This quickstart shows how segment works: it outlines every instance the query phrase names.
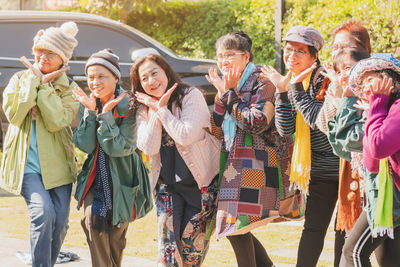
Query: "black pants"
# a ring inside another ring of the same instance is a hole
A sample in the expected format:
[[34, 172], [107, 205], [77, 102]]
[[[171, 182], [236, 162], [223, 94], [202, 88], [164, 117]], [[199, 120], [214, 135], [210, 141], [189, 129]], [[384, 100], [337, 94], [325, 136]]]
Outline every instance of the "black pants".
[[185, 228], [189, 221], [193, 216], [201, 211], [201, 192], [198, 187], [196, 182], [194, 180], [187, 182], [174, 184], [169, 186], [171, 189], [173, 212], [173, 228], [174, 232], [175, 240], [179, 253], [183, 254], [182, 253], [182, 244], [181, 240], [183, 232]]
[[343, 256], [340, 263], [340, 267], [348, 267], [357, 266], [367, 267], [371, 266], [370, 259], [371, 254], [375, 251], [375, 256], [380, 267], [400, 267], [400, 226], [394, 229], [394, 239], [392, 239], [387, 236], [372, 238], [371, 231], [368, 224], [366, 212], [364, 210], [363, 212], [355, 224], [349, 235], [346, 239], [343, 249]]
[[228, 240], [229, 240], [234, 250], [238, 265], [238, 267], [269, 267], [273, 266], [273, 264], [267, 253], [265, 249], [258, 239], [250, 232], [242, 235], [237, 235], [227, 236]]
[[[307, 197], [304, 226], [298, 249], [297, 260], [297, 267], [312, 267], [317, 265], [318, 260], [323, 248], [326, 232], [330, 222], [336, 205], [338, 194], [338, 181], [315, 179], [311, 178], [309, 189], [309, 194]], [[335, 267], [339, 266], [342, 248], [344, 241], [345, 233], [341, 231], [336, 231], [335, 236], [335, 250], [334, 265]]]

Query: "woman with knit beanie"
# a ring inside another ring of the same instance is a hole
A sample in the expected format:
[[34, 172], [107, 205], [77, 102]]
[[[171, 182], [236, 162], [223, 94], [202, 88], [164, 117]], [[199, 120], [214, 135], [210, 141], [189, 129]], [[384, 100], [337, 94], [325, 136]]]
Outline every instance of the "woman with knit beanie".
[[138, 106], [137, 119], [138, 148], [147, 154], [152, 156], [152, 166], [150, 175], [152, 187], [158, 191], [168, 192], [167, 196], [172, 198], [172, 209], [166, 208], [173, 214], [169, 216], [157, 204], [158, 214], [163, 213], [167, 216], [168, 224], [173, 231], [176, 249], [172, 248], [170, 253], [174, 253], [174, 258], [167, 257], [161, 260], [158, 266], [200, 266], [203, 262], [209, 247], [210, 236], [214, 230], [212, 220], [214, 213], [217, 194], [216, 176], [218, 172], [219, 162], [219, 154], [217, 142], [210, 134], [211, 128], [209, 111], [205, 100], [200, 90], [182, 82], [178, 75], [174, 72], [169, 64], [160, 55], [150, 54], [135, 61], [131, 71], [132, 88]]
[[81, 223], [87, 238], [91, 254], [92, 266], [98, 267], [107, 266], [121, 266], [122, 257], [126, 242], [126, 234], [129, 222], [142, 217], [152, 209], [153, 205], [149, 181], [145, 168], [139, 156], [135, 153], [136, 145], [136, 114], [133, 107], [129, 105], [129, 99], [125, 91], [117, 84], [121, 77], [118, 57], [109, 49], [105, 49], [91, 55], [86, 64], [85, 71], [89, 88], [91, 92], [89, 97], [79, 88], [74, 89], [73, 97], [81, 103], [80, 116], [80, 123], [74, 133], [74, 142], [78, 148], [89, 154], [78, 177], [77, 187], [75, 196], [78, 202], [78, 209], [84, 204], [84, 216]]
[[216, 56], [218, 67], [224, 76], [220, 78], [216, 69], [210, 69], [207, 78], [218, 90], [215, 100], [213, 115], [213, 125], [223, 133], [223, 142], [221, 148], [220, 188], [216, 224], [217, 238], [227, 237], [231, 244], [239, 267], [274, 266], [262, 244], [250, 231], [278, 218], [299, 219], [304, 215], [304, 197], [295, 190], [289, 189], [290, 185], [288, 172], [290, 168], [291, 152], [293, 148], [293, 141], [291, 137], [280, 137], [274, 124], [275, 115], [274, 102], [275, 87], [271, 81], [262, 76], [261, 67], [253, 64], [252, 45], [252, 39], [244, 31], [234, 31], [220, 37], [216, 42]]
[[37, 32], [32, 49], [35, 61], [33, 65], [24, 57], [20, 59], [29, 69], [14, 75], [3, 92], [3, 109], [7, 118], [10, 122], [5, 139], [1, 169], [1, 187], [10, 192], [23, 195], [30, 213], [30, 238], [32, 258], [32, 266], [54, 266], [68, 228], [68, 221], [72, 184], [76, 178], [76, 171], [72, 133], [70, 126], [78, 111], [79, 105], [72, 97], [72, 91], [77, 85], [69, 80], [64, 72], [68, 69], [67, 64], [78, 42], [75, 38], [78, 28], [74, 22], [68, 22], [58, 27], [53, 27]]
[[[324, 94], [327, 88], [328, 82], [322, 74], [323, 69], [320, 65], [318, 53], [324, 44], [323, 38], [318, 31], [310, 27], [298, 25], [291, 28], [285, 36], [284, 57], [285, 64], [289, 71], [285, 78], [271, 67], [264, 67], [263, 72], [275, 85], [277, 89], [275, 110], [276, 114], [275, 123], [279, 133], [283, 136], [295, 134], [295, 142], [290, 173], [290, 181], [308, 194], [305, 215], [304, 227], [298, 248], [297, 267], [309, 267], [316, 266], [323, 247], [326, 232], [336, 205], [338, 193], [339, 158], [333, 154], [331, 146], [325, 134], [316, 128], [315, 122], [324, 100]], [[336, 231], [335, 242], [335, 267], [339, 263], [344, 236]]]
[[[346, 240], [343, 250], [343, 255], [340, 266], [371, 266], [370, 256], [374, 251], [379, 266], [399, 266], [400, 260], [399, 252], [400, 248], [400, 173], [398, 164], [400, 147], [397, 142], [399, 129], [398, 110], [400, 94], [400, 61], [390, 54], [376, 54], [370, 58], [359, 61], [352, 69], [349, 78], [349, 87], [352, 92], [359, 100], [353, 109], [347, 108], [346, 112], [348, 119], [343, 115], [338, 114], [342, 119], [336, 128], [342, 132], [349, 132], [345, 145], [353, 151], [362, 150], [361, 171], [365, 179], [365, 193], [366, 199], [363, 211], [354, 226]], [[366, 121], [364, 126], [363, 118], [351, 119], [355, 108], [363, 109], [366, 116]], [[364, 135], [363, 142], [360, 141]]]

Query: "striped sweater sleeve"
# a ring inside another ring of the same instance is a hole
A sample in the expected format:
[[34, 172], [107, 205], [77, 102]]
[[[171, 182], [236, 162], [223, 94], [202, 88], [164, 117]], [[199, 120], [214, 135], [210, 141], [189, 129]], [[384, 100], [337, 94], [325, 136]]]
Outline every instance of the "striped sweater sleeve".
[[288, 92], [283, 92], [281, 93], [276, 93], [275, 110], [275, 125], [279, 134], [284, 137], [293, 134], [295, 131], [295, 120], [296, 114], [289, 100], [288, 96]]

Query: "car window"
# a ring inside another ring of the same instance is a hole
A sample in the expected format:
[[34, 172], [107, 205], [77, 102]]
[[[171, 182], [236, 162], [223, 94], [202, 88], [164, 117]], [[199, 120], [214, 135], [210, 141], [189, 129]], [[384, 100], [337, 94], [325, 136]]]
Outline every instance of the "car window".
[[4, 35], [2, 36], [8, 40], [6, 41], [0, 41], [0, 56], [4, 57], [17, 58], [24, 56], [31, 58], [32, 54], [33, 39], [36, 34], [40, 29], [44, 29], [52, 26], [52, 24], [36, 23], [2, 23], [0, 26], [0, 32]]
[[[85, 24], [78, 24], [79, 31], [76, 37], [77, 37], [79, 43], [77, 47], [74, 52], [73, 57], [74, 60], [82, 60], [86, 61], [91, 54], [105, 48], [111, 48], [115, 54], [117, 54], [120, 58], [120, 62], [131, 62], [131, 52], [136, 49], [145, 47], [139, 43], [140, 39], [135, 40], [115, 30], [95, 25]], [[137, 37], [133, 33], [132, 36]], [[141, 38], [138, 35], [137, 38]]]

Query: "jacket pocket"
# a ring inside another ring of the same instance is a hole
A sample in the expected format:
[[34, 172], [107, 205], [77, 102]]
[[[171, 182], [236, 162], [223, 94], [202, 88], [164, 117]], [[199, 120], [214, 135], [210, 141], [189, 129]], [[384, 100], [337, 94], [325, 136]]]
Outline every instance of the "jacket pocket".
[[119, 192], [115, 192], [114, 199], [113, 208], [118, 214], [119, 222], [131, 222], [133, 217], [133, 211], [135, 198], [138, 191], [139, 186], [138, 185], [132, 186], [134, 187], [126, 186], [121, 184]]

